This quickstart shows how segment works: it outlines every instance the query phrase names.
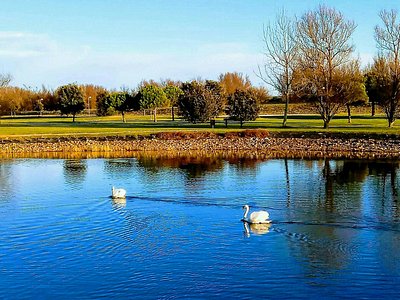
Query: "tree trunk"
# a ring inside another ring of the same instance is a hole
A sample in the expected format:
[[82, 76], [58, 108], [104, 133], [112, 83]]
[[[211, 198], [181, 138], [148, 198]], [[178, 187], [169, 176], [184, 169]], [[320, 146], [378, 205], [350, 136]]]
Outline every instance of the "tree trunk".
[[329, 119], [325, 119], [324, 122], [324, 126], [323, 127], [324, 129], [328, 129], [329, 127], [330, 120]]
[[350, 104], [346, 104], [348, 116], [348, 123], [351, 123], [351, 111]]
[[154, 117], [154, 122], [157, 122], [157, 109], [155, 108], [153, 113]]
[[174, 121], [174, 116], [175, 116], [174, 112], [174, 108], [173, 105], [171, 109], [172, 121]]
[[287, 207], [290, 207], [291, 198], [290, 187], [290, 181], [289, 174], [288, 161], [286, 157], [285, 162], [285, 168], [286, 180], [287, 196]]
[[123, 110], [121, 113], [122, 116], [122, 120], [124, 124], [126, 122], [125, 118], [125, 114]]
[[389, 128], [392, 127], [393, 124], [395, 120], [395, 107], [393, 99], [390, 104], [389, 111], [387, 115], [388, 125]]
[[288, 110], [289, 99], [289, 95], [287, 93], [285, 96], [285, 101], [284, 116], [283, 120], [282, 127], [287, 127]]
[[73, 113], [72, 115], [73, 119], [73, 122], [75, 122], [75, 115], [77, 114]]
[[371, 108], [371, 115], [372, 117], [375, 116], [375, 101], [372, 101]]
[[240, 126], [242, 129], [243, 125], [243, 120], [240, 120]]

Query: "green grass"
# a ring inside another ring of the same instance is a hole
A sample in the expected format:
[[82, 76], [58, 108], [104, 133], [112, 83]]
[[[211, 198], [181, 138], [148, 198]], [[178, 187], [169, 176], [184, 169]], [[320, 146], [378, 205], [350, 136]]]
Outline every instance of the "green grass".
[[[60, 117], [26, 117], [6, 118], [4, 117], [0, 119], [0, 138], [17, 138], [42, 137], [93, 136], [128, 135], [148, 135], [154, 133], [170, 131], [212, 131], [218, 133], [241, 130], [240, 125], [236, 122], [231, 122], [226, 129], [222, 118], [218, 118], [215, 129], [210, 128], [209, 123], [197, 124], [192, 124], [182, 120], [171, 121], [169, 115], [159, 115], [157, 124], [153, 122], [150, 116], [145, 116], [128, 114], [126, 118], [127, 122], [123, 124], [120, 116], [102, 117], [78, 117], [75, 123], [72, 122], [72, 118]], [[268, 130], [272, 132], [327, 132], [381, 134], [400, 134], [400, 119], [392, 128], [388, 128], [386, 120], [383, 115], [372, 117], [365, 115], [354, 115], [352, 119], [352, 123], [348, 124], [346, 115], [337, 115], [331, 122], [329, 130], [322, 129], [323, 123], [319, 116], [315, 115], [299, 115], [289, 116], [287, 126], [284, 130], [281, 126], [282, 122], [282, 116], [274, 116], [262, 117], [253, 122], [248, 122], [244, 123], [243, 129], [254, 129], [258, 128]]]

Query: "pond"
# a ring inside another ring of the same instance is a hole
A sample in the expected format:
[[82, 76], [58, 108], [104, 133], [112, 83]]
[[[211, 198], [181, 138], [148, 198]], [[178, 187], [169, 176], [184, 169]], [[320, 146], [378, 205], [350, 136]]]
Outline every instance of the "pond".
[[[400, 291], [400, 234], [399, 161], [315, 160], [269, 160], [199, 156], [170, 157], [161, 155], [141, 155], [133, 158], [95, 159], [0, 159], [0, 298], [12, 299], [27, 298], [87, 299], [92, 298], [259, 298], [305, 299], [317, 297], [333, 298], [397, 298]], [[249, 204], [252, 210], [269, 210], [271, 225], [245, 226], [241, 221], [243, 204]], [[127, 189], [127, 200], [111, 200], [111, 185]]]

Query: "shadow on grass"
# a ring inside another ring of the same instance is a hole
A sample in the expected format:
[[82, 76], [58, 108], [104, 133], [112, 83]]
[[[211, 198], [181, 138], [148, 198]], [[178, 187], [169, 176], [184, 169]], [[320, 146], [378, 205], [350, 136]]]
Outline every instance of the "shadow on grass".
[[[317, 115], [304, 115], [298, 114], [300, 115], [290, 115], [288, 116], [288, 120], [319, 120], [322, 122], [321, 116]], [[368, 115], [355, 115], [350, 118], [353, 120], [358, 120], [356, 119], [365, 120], [373, 120], [377, 119], [382, 120], [386, 120], [385, 116], [381, 115], [376, 116], [372, 117]], [[264, 115], [259, 117], [261, 119], [278, 119], [282, 120], [283, 118], [282, 116], [276, 115]], [[348, 119], [348, 115], [335, 115], [332, 120], [346, 120]]]
[[[145, 130], [149, 131], [153, 130], [158, 132], [163, 130], [213, 130], [208, 123], [199, 123], [195, 124], [179, 119], [174, 121], [170, 120], [160, 120], [156, 122], [141, 120], [130, 120], [126, 123], [119, 121], [102, 119], [84, 120], [79, 120], [73, 123], [70, 118], [50, 117], [45, 117], [41, 118], [34, 118], [34, 122], [29, 120], [33, 118], [3, 119], [0, 123], [0, 128], [13, 128], [18, 129], [27, 128], [27, 134], [35, 134], [35, 130], [42, 131], [47, 128], [60, 129], [60, 133], [64, 133], [68, 134], [68, 127], [75, 130], [84, 129], [92, 129], [100, 134], [105, 130], [115, 129], [116, 130]], [[347, 116], [339, 116], [333, 119], [329, 129], [327, 130], [323, 129], [323, 123], [319, 116], [309, 115], [305, 116], [298, 115], [289, 117], [287, 127], [282, 128], [282, 118], [278, 116], [261, 116], [257, 121], [245, 122], [241, 128], [239, 122], [230, 122], [226, 128], [223, 119], [217, 117], [215, 129], [224, 131], [252, 129], [265, 129], [273, 131], [317, 131], [324, 132], [332, 130], [336, 131], [340, 130], [345, 131], [361, 131], [359, 130], [383, 132], [389, 128], [374, 124], [375, 119], [385, 119], [382, 117], [354, 116], [352, 125], [339, 121], [340, 124], [335, 124], [335, 120], [347, 120]], [[366, 120], [371, 121], [363, 124], [361, 120]], [[356, 124], [359, 119], [360, 123]], [[393, 129], [388, 130], [393, 132]]]

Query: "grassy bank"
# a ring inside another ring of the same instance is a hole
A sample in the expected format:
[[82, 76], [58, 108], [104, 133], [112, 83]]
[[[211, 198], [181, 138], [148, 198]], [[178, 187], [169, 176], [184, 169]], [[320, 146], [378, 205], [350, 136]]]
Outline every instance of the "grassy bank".
[[[70, 118], [54, 116], [38, 117], [30, 117], [0, 118], [0, 139], [78, 137], [127, 136], [145, 136], [162, 132], [187, 131], [211, 131], [217, 133], [223, 133], [233, 131], [242, 130], [237, 122], [229, 122], [226, 129], [223, 118], [217, 118], [215, 128], [210, 128], [209, 123], [197, 124], [192, 124], [180, 119], [172, 121], [169, 115], [159, 115], [157, 124], [153, 122], [150, 116], [143, 116], [135, 114], [127, 114], [127, 123], [122, 123], [120, 116], [102, 117], [93, 116], [78, 117], [74, 124]], [[316, 115], [290, 115], [287, 128], [281, 128], [282, 116], [268, 116], [260, 117], [256, 121], [244, 123], [243, 129], [265, 129], [273, 133], [336, 133], [356, 134], [379, 135], [387, 134], [394, 135], [400, 135], [400, 120], [391, 128], [387, 128], [387, 123], [383, 115], [372, 117], [365, 114], [358, 114], [353, 117], [350, 125], [345, 114], [340, 114], [333, 119], [328, 130], [323, 130], [321, 118]]]

